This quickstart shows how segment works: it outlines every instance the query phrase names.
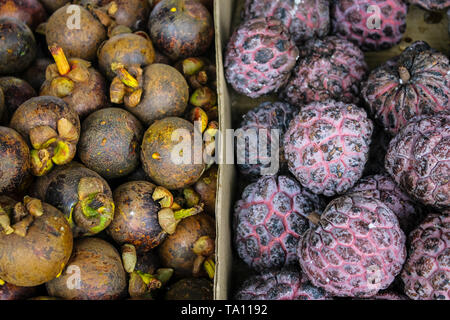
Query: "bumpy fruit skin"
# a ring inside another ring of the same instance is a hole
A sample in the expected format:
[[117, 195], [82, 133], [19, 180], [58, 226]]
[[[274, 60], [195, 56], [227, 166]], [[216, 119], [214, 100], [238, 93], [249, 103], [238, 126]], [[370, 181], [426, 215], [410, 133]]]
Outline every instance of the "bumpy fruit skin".
[[0, 194], [14, 192], [23, 189], [30, 177], [30, 152], [27, 143], [18, 132], [10, 128], [0, 126]]
[[196, 192], [200, 195], [201, 202], [205, 203], [204, 204], [204, 209], [210, 216], [215, 216], [216, 199], [218, 176], [218, 166], [214, 164], [211, 168], [206, 171], [199, 180], [195, 183], [193, 187]]
[[5, 103], [7, 115], [8, 120], [21, 104], [37, 95], [35, 90], [31, 87], [29, 83], [19, 78], [7, 76], [0, 78], [0, 87], [3, 91], [5, 99]]
[[112, 63], [121, 63], [127, 70], [131, 67], [145, 67], [153, 63], [155, 59], [155, 51], [151, 41], [145, 37], [131, 33], [123, 33], [121, 34], [115, 35], [103, 43], [99, 49], [98, 54], [99, 67], [103, 74], [105, 74], [110, 81], [115, 77], [115, 74], [111, 68]]
[[225, 55], [225, 75], [228, 82], [236, 91], [252, 98], [256, 98], [269, 93], [278, 91], [282, 86], [286, 84], [298, 57], [298, 50], [293, 40], [289, 34], [286, 28], [281, 21], [274, 18], [254, 18], [246, 21], [234, 32], [228, 43]]
[[[363, 83], [361, 93], [372, 114], [384, 127], [389, 132], [394, 136], [413, 116], [424, 114], [433, 114], [441, 111], [450, 110], [450, 68], [449, 59], [443, 54], [431, 49], [425, 42], [415, 42], [399, 56], [371, 72], [367, 80]], [[402, 77], [401, 72], [407, 73]]]
[[144, 123], [149, 126], [156, 120], [162, 119], [166, 117], [178, 117], [183, 115], [187, 107], [189, 99], [189, 87], [185, 79], [179, 71], [172, 67], [164, 64], [151, 64], [144, 69], [143, 83], [144, 91], [141, 101], [136, 107], [127, 107], [126, 109], [132, 113]]
[[[268, 161], [272, 156], [282, 167], [285, 163], [284, 157], [283, 140], [284, 134], [295, 114], [294, 107], [282, 102], [264, 102], [257, 107], [251, 110], [244, 115], [240, 125], [236, 133], [237, 139], [245, 139], [246, 135], [252, 136], [256, 134], [257, 139], [251, 143], [245, 143], [245, 149], [236, 144], [236, 152], [245, 152], [244, 163], [236, 162], [241, 173], [252, 176], [260, 176], [264, 171], [265, 175], [269, 174], [269, 168], [275, 164]], [[264, 133], [258, 130], [267, 130], [266, 140], [267, 144], [265, 152], [259, 149], [259, 137]], [[279, 150], [279, 155], [271, 155], [272, 146], [272, 142]], [[271, 130], [278, 130], [277, 135], [273, 136]], [[270, 172], [273, 174], [279, 173], [278, 172]], [[267, 151], [267, 155], [263, 154]]]
[[308, 228], [309, 224], [306, 217], [313, 212], [321, 212], [323, 206], [319, 197], [301, 187], [295, 180], [285, 176], [262, 177], [256, 182], [246, 187], [242, 195], [242, 199], [236, 203], [234, 211], [234, 228], [235, 232], [234, 241], [239, 257], [253, 269], [260, 271], [272, 268], [277, 268], [297, 264], [296, 250], [300, 238]]
[[450, 144], [450, 114], [444, 113], [439, 113], [433, 116], [427, 116], [423, 115], [414, 118], [391, 140], [385, 160], [386, 170], [400, 187], [414, 199], [426, 205], [432, 206], [439, 209], [450, 209], [450, 182], [448, 178], [448, 174], [450, 166], [450, 156], [449, 152]]
[[0, 20], [0, 75], [9, 75], [19, 73], [25, 70], [32, 62], [35, 58], [36, 54], [36, 40], [30, 28], [23, 22], [14, 18], [6, 17], [2, 17]]
[[134, 171], [139, 166], [139, 155], [143, 132], [143, 128], [140, 122], [131, 114], [125, 110], [118, 108], [106, 108], [97, 111], [88, 116], [82, 123], [82, 133], [78, 147], [78, 154], [82, 162], [88, 167], [108, 179], [123, 177]]
[[173, 60], [177, 60], [194, 56], [200, 56], [208, 50], [212, 42], [214, 35], [214, 27], [211, 15], [207, 9], [200, 3], [194, 0], [165, 0], [157, 4], [152, 11], [149, 18], [149, 29], [152, 40], [162, 53], [168, 56]]
[[45, 10], [41, 3], [37, 0], [0, 0], [0, 17], [8, 17], [15, 18], [26, 23], [29, 27], [33, 30], [41, 23], [47, 19], [47, 15]]
[[359, 100], [359, 90], [360, 82], [365, 78], [368, 68], [364, 58], [363, 52], [355, 45], [348, 41], [332, 36], [322, 39], [312, 39], [306, 42], [304, 46], [300, 47], [300, 57], [292, 76], [281, 93], [281, 97], [286, 101], [293, 105], [301, 105], [316, 101], [322, 101], [328, 99], [333, 99], [349, 103], [357, 103]]
[[[112, 245], [105, 241], [97, 238], [86, 238], [75, 241], [74, 245], [73, 252], [65, 270], [59, 277], [47, 283], [46, 285], [49, 295], [69, 300], [114, 300], [122, 298], [125, 296], [127, 280], [125, 270], [123, 269], [121, 257], [117, 251]], [[74, 280], [74, 274], [77, 270], [80, 272], [79, 283]], [[68, 286], [68, 284], [73, 284], [74, 288]]]
[[405, 292], [411, 299], [420, 300], [435, 300], [439, 299], [450, 300], [450, 290], [449, 253], [450, 240], [449, 236], [450, 232], [450, 219], [449, 215], [430, 214], [417, 229], [410, 234], [410, 238], [411, 246], [409, 250], [409, 255], [401, 275], [403, 281], [405, 285]]
[[401, 41], [402, 36], [406, 29], [407, 4], [401, 0], [336, 0], [332, 2], [331, 15], [333, 33], [342, 38], [352, 42], [363, 50], [367, 51], [382, 50], [388, 49]]
[[147, 251], [159, 245], [167, 237], [167, 233], [163, 231], [158, 221], [158, 212], [161, 206], [152, 199], [153, 192], [156, 186], [149, 182], [143, 181], [127, 182], [119, 187], [114, 191], [114, 202], [118, 212], [111, 223], [107, 230], [108, 234], [119, 244], [133, 244], [137, 250], [143, 251]]
[[[194, 125], [188, 121], [181, 118], [173, 117], [169, 117], [154, 122], [145, 133], [141, 148], [141, 160], [144, 170], [151, 179], [157, 184], [170, 190], [181, 189], [196, 182], [201, 176], [205, 168], [202, 158], [202, 154], [198, 154], [193, 145], [194, 139]], [[183, 151], [183, 155], [180, 159], [172, 157], [177, 150]], [[186, 163], [176, 164], [180, 160], [186, 160], [186, 156], [189, 152], [190, 151], [190, 159]], [[174, 141], [172, 136], [181, 138]], [[177, 129], [179, 134], [174, 133]]]
[[376, 295], [378, 291], [385, 289], [392, 283], [401, 270], [406, 257], [405, 236], [394, 213], [380, 200], [362, 197], [356, 194], [339, 197], [331, 201], [321, 216], [319, 223], [307, 231], [302, 238], [298, 248], [298, 254], [301, 267], [315, 286], [321, 287], [334, 296], [342, 296], [362, 298]]
[[77, 57], [85, 60], [92, 61], [96, 58], [97, 50], [101, 44], [107, 37], [106, 29], [88, 10], [80, 6], [71, 5], [73, 9], [78, 8], [80, 15], [80, 24], [79, 28], [72, 26], [69, 22], [73, 22], [73, 10], [68, 10], [69, 5], [60, 8], [53, 13], [48, 20], [45, 29], [46, 38], [48, 46], [56, 44], [62, 48], [67, 57]]
[[299, 45], [311, 38], [321, 38], [328, 34], [330, 26], [330, 20], [329, 3], [325, 0], [309, 0], [300, 2], [293, 0], [282, 1], [262, 0], [246, 0], [244, 16], [246, 20], [258, 17], [273, 17], [282, 21], [289, 31], [294, 41]]
[[259, 275], [250, 276], [240, 287], [235, 295], [235, 300], [329, 300], [332, 298], [321, 288], [314, 287], [303, 273], [288, 269], [285, 269], [277, 271], [266, 271]]
[[433, 11], [438, 10], [446, 9], [446, 8], [450, 7], [450, 1], [448, 0], [408, 0], [407, 2], [411, 4], [415, 4], [420, 6], [425, 9]]
[[44, 214], [38, 217], [34, 217], [34, 220], [28, 228], [25, 238], [14, 233], [7, 235], [0, 232], [0, 278], [5, 281], [15, 285], [28, 287], [41, 285], [57, 277], [66, 265], [70, 257], [73, 245], [73, 238], [70, 226], [60, 211], [46, 203], [42, 203], [43, 210]]
[[213, 284], [211, 281], [204, 278], [186, 278], [177, 282], [170, 287], [167, 292], [165, 296], [165, 300], [213, 300]]
[[372, 300], [393, 300], [397, 301], [404, 300], [410, 300], [408, 297], [402, 294], [400, 294], [396, 292], [387, 290], [387, 291], [377, 293], [376, 295], [369, 298], [367, 299]]
[[368, 119], [364, 110], [352, 104], [347, 104], [330, 100], [322, 102], [316, 102], [303, 107], [297, 116], [292, 120], [289, 128], [285, 134], [284, 139], [285, 156], [290, 170], [301, 184], [315, 193], [331, 196], [344, 193], [355, 184], [357, 180], [361, 177], [367, 160], [373, 127], [372, 121]]
[[368, 176], [362, 179], [360, 179], [354, 187], [347, 192], [352, 193], [360, 193], [367, 197], [379, 199], [384, 203], [394, 212], [398, 219], [400, 226], [405, 233], [408, 234], [419, 224], [424, 217], [423, 212], [393, 180], [389, 175], [375, 175], [373, 176]]
[[24, 300], [33, 296], [37, 293], [37, 288], [35, 287], [22, 287], [16, 286], [8, 283], [4, 283], [6, 284], [0, 286], [0, 301], [9, 300]]

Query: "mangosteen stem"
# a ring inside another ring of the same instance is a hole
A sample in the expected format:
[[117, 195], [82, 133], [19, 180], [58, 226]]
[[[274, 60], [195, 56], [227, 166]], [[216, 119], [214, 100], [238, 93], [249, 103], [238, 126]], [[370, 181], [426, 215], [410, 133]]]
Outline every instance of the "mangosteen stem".
[[8, 235], [14, 232], [14, 230], [10, 225], [10, 219], [8, 215], [0, 208], [0, 225], [3, 229], [3, 232], [7, 235]]
[[[110, 198], [106, 195], [102, 193], [90, 194], [87, 198], [79, 201], [79, 204], [81, 208], [81, 215], [75, 216], [76, 221], [78, 226], [82, 227], [87, 228], [89, 234], [96, 234], [105, 229], [111, 221], [113, 217], [114, 213], [114, 204]], [[93, 227], [92, 223], [92, 218], [98, 221]]]
[[410, 80], [410, 74], [407, 68], [403, 66], [400, 66], [398, 70], [400, 78], [404, 84]]
[[213, 239], [208, 236], [202, 236], [195, 242], [192, 249], [195, 254], [207, 257], [213, 254], [215, 249], [215, 243], [214, 239]]
[[181, 220], [185, 218], [193, 216], [199, 213], [203, 212], [204, 205], [205, 204], [201, 203], [200, 204], [188, 209], [184, 209], [178, 210], [174, 212], [174, 218], [177, 220]]
[[215, 273], [215, 261], [211, 258], [209, 258], [204, 261], [203, 266], [210, 279], [214, 279]]
[[160, 288], [162, 284], [160, 280], [159, 280], [153, 275], [139, 271], [138, 269], [136, 272], [141, 278], [143, 282], [147, 285], [148, 289], [150, 289], [151, 290]]
[[174, 269], [170, 268], [161, 268], [156, 271], [156, 278], [164, 285], [169, 282], [174, 272]]
[[132, 273], [135, 269], [135, 268], [137, 261], [137, 255], [135, 247], [131, 244], [126, 244], [122, 246], [122, 259], [125, 271], [128, 273]]
[[66, 75], [71, 69], [70, 65], [64, 53], [62, 48], [56, 44], [54, 44], [48, 47], [54, 59], [58, 69], [58, 72], [62, 75]]
[[112, 70], [123, 83], [127, 86], [134, 89], [138, 89], [139, 88], [139, 84], [138, 80], [129, 73], [122, 64], [118, 63], [112, 63], [111, 68]]

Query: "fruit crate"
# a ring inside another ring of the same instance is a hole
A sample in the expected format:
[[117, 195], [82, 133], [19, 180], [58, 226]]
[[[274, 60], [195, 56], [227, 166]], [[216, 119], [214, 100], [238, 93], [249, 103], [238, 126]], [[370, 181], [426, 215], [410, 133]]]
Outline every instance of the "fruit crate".
[[[238, 172], [233, 165], [221, 164], [219, 175], [219, 191], [217, 201], [217, 210], [216, 214], [218, 227], [217, 251], [217, 264], [215, 290], [215, 300], [232, 299], [237, 286], [250, 275], [254, 273], [239, 258], [235, 252], [232, 241], [233, 233], [232, 223], [234, 202], [239, 199], [244, 187], [249, 183]], [[237, 93], [226, 83], [223, 66], [225, 49], [232, 32], [241, 22], [241, 13], [245, 5], [245, 0], [215, 0], [216, 53], [219, 101], [220, 111], [220, 126], [223, 133], [225, 129], [236, 128], [244, 114], [251, 109], [266, 101], [277, 101], [278, 97], [274, 95], [265, 96], [257, 99], [252, 99]], [[448, 16], [445, 11], [433, 12], [426, 11], [415, 5], [409, 5], [407, 17], [407, 28], [400, 43], [388, 50], [373, 52], [365, 52], [365, 58], [370, 70], [399, 54], [414, 41], [421, 40], [426, 41], [431, 47], [440, 51], [448, 56], [450, 52], [450, 33]], [[227, 149], [223, 140], [220, 145], [221, 157], [233, 151]]]

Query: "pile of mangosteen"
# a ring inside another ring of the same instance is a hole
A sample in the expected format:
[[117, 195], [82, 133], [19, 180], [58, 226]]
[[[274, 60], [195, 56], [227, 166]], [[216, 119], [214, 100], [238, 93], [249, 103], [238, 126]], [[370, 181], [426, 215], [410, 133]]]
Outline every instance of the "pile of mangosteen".
[[[212, 0], [19, 0], [0, 1], [0, 300], [38, 299], [212, 299], [215, 270], [215, 204], [218, 167], [202, 155], [214, 157], [218, 119]], [[198, 134], [202, 138], [199, 147], [192, 143]], [[191, 161], [175, 161], [187, 155], [192, 154]]]

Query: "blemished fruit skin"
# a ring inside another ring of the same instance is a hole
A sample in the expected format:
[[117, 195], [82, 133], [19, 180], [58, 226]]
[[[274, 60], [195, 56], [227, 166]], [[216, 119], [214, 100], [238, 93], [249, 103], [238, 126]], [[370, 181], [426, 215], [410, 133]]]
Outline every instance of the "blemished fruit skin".
[[450, 300], [450, 273], [449, 269], [450, 249], [450, 216], [446, 215], [430, 214], [417, 229], [414, 230], [409, 236], [411, 245], [409, 249], [409, 254], [403, 270], [401, 276], [405, 286], [405, 292], [411, 299], [418, 300]]
[[321, 288], [314, 287], [307, 278], [306, 276], [297, 270], [284, 269], [277, 271], [266, 271], [258, 275], [251, 276], [242, 284], [235, 295], [235, 300], [329, 300], [332, 298]]
[[14, 18], [8, 17], [0, 17], [0, 75], [11, 75], [25, 71], [35, 58], [37, 49], [34, 35], [30, 28], [23, 22]]
[[143, 134], [143, 129], [142, 125], [137, 118], [127, 111], [120, 108], [106, 108], [97, 111], [89, 115], [82, 123], [82, 132], [78, 146], [78, 154], [81, 161], [88, 167], [107, 179], [112, 179], [126, 176], [135, 170], [139, 164], [139, 158], [140, 146]]
[[5, 99], [6, 117], [9, 121], [10, 118], [21, 104], [28, 100], [37, 95], [35, 90], [31, 87], [29, 83], [19, 78], [7, 76], [0, 78], [0, 87], [3, 91]]
[[360, 193], [368, 197], [379, 199], [391, 209], [397, 217], [401, 227], [405, 234], [409, 234], [424, 218], [423, 210], [399, 187], [389, 175], [385, 174], [386, 175], [380, 175], [368, 176], [360, 179], [354, 187], [347, 192], [350, 193]]
[[342, 38], [352, 42], [365, 51], [385, 50], [395, 45], [400, 42], [406, 29], [407, 4], [402, 0], [333, 0], [331, 7], [331, 16], [333, 33]]
[[288, 266], [297, 264], [296, 250], [299, 240], [308, 228], [309, 224], [306, 217], [313, 212], [321, 212], [323, 205], [319, 197], [300, 186], [296, 180], [286, 176], [263, 176], [258, 181], [247, 186], [242, 195], [242, 199], [236, 203], [234, 211], [234, 242], [238, 255], [248, 266], [257, 271]]
[[[263, 174], [268, 175], [270, 166], [274, 164], [269, 161], [272, 156], [272, 143], [274, 143], [275, 150], [279, 150], [279, 155], [273, 157], [282, 167], [285, 163], [284, 159], [283, 138], [289, 124], [296, 112], [295, 108], [286, 103], [280, 102], [264, 102], [257, 107], [247, 112], [243, 117], [239, 127], [236, 131], [236, 140], [245, 143], [245, 148], [236, 143], [236, 153], [244, 152], [242, 161], [237, 161], [237, 165], [241, 173], [252, 176], [258, 176]], [[267, 145], [266, 150], [260, 150], [260, 136], [265, 133], [259, 130], [266, 130]], [[249, 142], [245, 141], [246, 136], [257, 137]], [[271, 130], [278, 130], [273, 137]], [[278, 173], [278, 170], [270, 173], [274, 174]]]
[[395, 135], [413, 116], [424, 114], [433, 114], [441, 111], [450, 110], [450, 68], [449, 59], [443, 54], [432, 49], [425, 42], [417, 41], [405, 50], [397, 57], [385, 64], [373, 70], [362, 85], [361, 94], [370, 112], [391, 135]]
[[203, 278], [186, 278], [180, 280], [174, 284], [170, 286], [165, 296], [165, 300], [213, 300], [213, 284], [210, 280]]
[[256, 98], [269, 93], [277, 91], [286, 84], [298, 57], [298, 50], [293, 40], [285, 27], [281, 21], [274, 18], [266, 18], [262, 17], [248, 20], [238, 27], [229, 40], [226, 51], [224, 64], [226, 80], [236, 91], [252, 98]]
[[36, 295], [37, 291], [37, 287], [21, 287], [17, 286], [7, 283], [3, 284], [5, 285], [0, 286], [0, 301], [11, 300], [24, 300], [28, 298], [30, 298]]
[[[126, 273], [123, 267], [121, 258], [117, 250], [109, 243], [101, 239], [95, 238], [83, 238], [75, 242], [72, 255], [64, 272], [57, 278], [47, 283], [46, 285], [49, 295], [69, 300], [115, 300], [125, 297], [127, 282], [126, 277]], [[79, 272], [80, 276], [76, 279], [73, 274]]]
[[422, 204], [445, 210], [450, 208], [450, 182], [448, 178], [448, 174], [450, 166], [450, 114], [446, 113], [439, 113], [432, 116], [422, 115], [414, 118], [391, 140], [385, 160], [385, 166], [387, 171], [395, 181], [411, 198], [422, 203]]
[[346, 40], [338, 38], [334, 36], [330, 36], [323, 39], [310, 39], [303, 46], [299, 47], [300, 51], [300, 57], [290, 79], [284, 88], [280, 93], [280, 97], [290, 104], [299, 106], [316, 101], [322, 101], [328, 99], [333, 99], [347, 103], [358, 103], [360, 90], [359, 92], [360, 83], [366, 76], [368, 69], [363, 52], [354, 44]]
[[298, 255], [301, 267], [313, 284], [324, 289], [334, 296], [363, 298], [376, 295], [378, 291], [388, 288], [400, 272], [406, 257], [405, 236], [394, 213], [380, 200], [369, 198], [354, 194], [340, 197], [332, 200], [322, 214], [319, 223], [308, 230], [301, 239], [298, 248]]
[[29, 26], [31, 30], [35, 30], [36, 27], [47, 19], [47, 15], [45, 10], [41, 3], [37, 0], [0, 0], [0, 17], [6, 16], [7, 17], [15, 18], [25, 23]]
[[310, 0], [304, 1], [286, 0], [282, 1], [264, 0], [246, 0], [244, 16], [246, 20], [259, 17], [273, 17], [282, 21], [289, 31], [295, 42], [299, 45], [308, 39], [317, 37], [320, 38], [328, 34], [330, 27], [330, 20], [329, 3], [325, 0]]
[[344, 193], [356, 183], [361, 177], [367, 160], [373, 127], [372, 121], [368, 118], [364, 110], [352, 104], [329, 100], [322, 102], [315, 102], [303, 107], [297, 116], [292, 120], [284, 138], [285, 157], [290, 171], [304, 187], [315, 193], [330, 196]]
[[210, 215], [214, 217], [215, 215], [217, 189], [218, 179], [218, 165], [214, 165], [206, 171], [202, 176], [193, 186], [194, 190], [200, 195], [201, 202], [205, 203], [204, 204], [204, 211]]
[[433, 11], [445, 9], [449, 7], [450, 7], [450, 1], [448, 0], [407, 0], [408, 3], [418, 5], [425, 9]]
[[11, 128], [0, 126], [0, 194], [18, 191], [18, 190], [22, 188], [31, 175], [30, 172], [30, 151], [26, 142], [20, 134]]

